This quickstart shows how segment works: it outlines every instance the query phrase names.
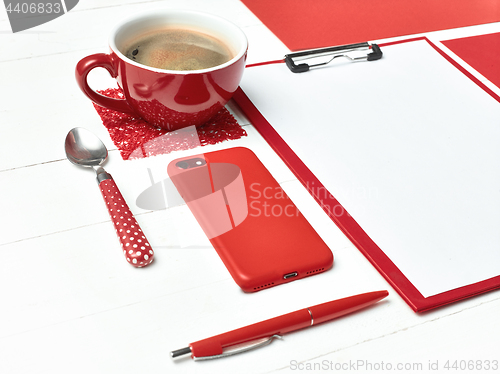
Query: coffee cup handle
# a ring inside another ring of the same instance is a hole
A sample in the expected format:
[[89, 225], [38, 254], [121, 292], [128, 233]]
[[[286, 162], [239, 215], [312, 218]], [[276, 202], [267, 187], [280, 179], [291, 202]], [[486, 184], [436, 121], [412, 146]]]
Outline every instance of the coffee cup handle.
[[137, 114], [128, 103], [126, 99], [116, 99], [104, 96], [93, 90], [88, 84], [87, 77], [91, 70], [98, 67], [105, 68], [113, 78], [117, 78], [117, 72], [116, 65], [114, 64], [111, 55], [100, 53], [87, 56], [78, 62], [75, 71], [75, 76], [78, 84], [83, 93], [93, 102], [98, 105], [116, 111], [137, 116]]

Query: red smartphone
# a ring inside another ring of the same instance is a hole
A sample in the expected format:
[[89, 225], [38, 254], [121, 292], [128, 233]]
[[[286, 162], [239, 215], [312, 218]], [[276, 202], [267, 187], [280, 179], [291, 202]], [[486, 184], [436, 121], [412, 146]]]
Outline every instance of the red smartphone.
[[323, 272], [331, 268], [333, 264], [333, 255], [331, 251], [254, 153], [247, 148], [236, 147], [189, 157], [180, 158], [173, 161], [168, 165], [168, 174], [174, 184], [207, 236], [236, 283], [246, 292], [253, 292]]

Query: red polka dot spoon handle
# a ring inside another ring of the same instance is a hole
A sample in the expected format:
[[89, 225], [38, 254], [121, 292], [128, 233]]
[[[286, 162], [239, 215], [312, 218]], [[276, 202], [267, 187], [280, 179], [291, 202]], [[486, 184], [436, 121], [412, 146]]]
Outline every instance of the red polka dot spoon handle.
[[136, 267], [141, 267], [149, 265], [153, 260], [154, 256], [154, 252], [136, 220], [130, 210], [114, 181], [109, 174], [104, 172], [110, 178], [102, 180], [99, 184], [100, 189], [107, 207], [110, 216], [121, 244], [122, 249], [126, 259], [130, 264]]

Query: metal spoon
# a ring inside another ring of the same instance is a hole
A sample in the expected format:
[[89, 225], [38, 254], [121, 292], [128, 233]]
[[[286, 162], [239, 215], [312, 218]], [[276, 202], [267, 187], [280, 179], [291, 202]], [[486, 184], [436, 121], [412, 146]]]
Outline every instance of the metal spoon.
[[77, 127], [68, 132], [65, 142], [65, 147], [66, 155], [69, 161], [76, 165], [87, 167], [91, 167], [96, 171], [98, 184], [104, 199], [127, 261], [132, 265], [136, 267], [141, 267], [149, 265], [153, 261], [154, 253], [150, 245], [135, 219], [112, 178], [100, 165], [106, 160], [108, 153], [106, 147], [98, 137], [88, 130]]

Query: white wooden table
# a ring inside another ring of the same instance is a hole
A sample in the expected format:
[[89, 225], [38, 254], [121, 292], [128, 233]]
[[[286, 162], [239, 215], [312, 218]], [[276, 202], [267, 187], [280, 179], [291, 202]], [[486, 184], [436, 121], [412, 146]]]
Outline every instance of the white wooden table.
[[[422, 314], [415, 314], [324, 213], [232, 102], [228, 106], [248, 133], [248, 137], [203, 148], [203, 152], [241, 145], [253, 149], [329, 246], [335, 257], [335, 268], [325, 273], [253, 294], [245, 294], [237, 287], [185, 205], [154, 211], [141, 210], [135, 203], [137, 196], [154, 181], [166, 178], [166, 164], [175, 158], [200, 152], [200, 148], [137, 161], [123, 161], [94, 109], [76, 85], [73, 71], [78, 60], [89, 54], [107, 51], [107, 34], [118, 19], [144, 9], [160, 7], [193, 9], [219, 14], [238, 24], [249, 37], [249, 63], [282, 58], [288, 49], [238, 0], [143, 1], [139, 0], [82, 0], [71, 12], [51, 22], [21, 33], [12, 34], [4, 8], [0, 6], [0, 323], [0, 373], [237, 373], [365, 371], [390, 372], [466, 372], [471, 361], [478, 372], [500, 372], [500, 292], [492, 292]], [[322, 325], [289, 334], [265, 348], [224, 359], [205, 362], [171, 361], [169, 352], [197, 340], [312, 305], [355, 294], [380, 289], [390, 290], [389, 298], [372, 308]], [[91, 170], [80, 169], [66, 161], [63, 144], [67, 131], [76, 126], [85, 127], [99, 135], [110, 151], [106, 169], [112, 174], [156, 252], [156, 261], [148, 268], [136, 269], [125, 262]], [[429, 34], [431, 41], [500, 30], [499, 23]], [[91, 78], [96, 88], [105, 88], [114, 83], [105, 72], [94, 71]], [[499, 89], [486, 82], [497, 94]]]

